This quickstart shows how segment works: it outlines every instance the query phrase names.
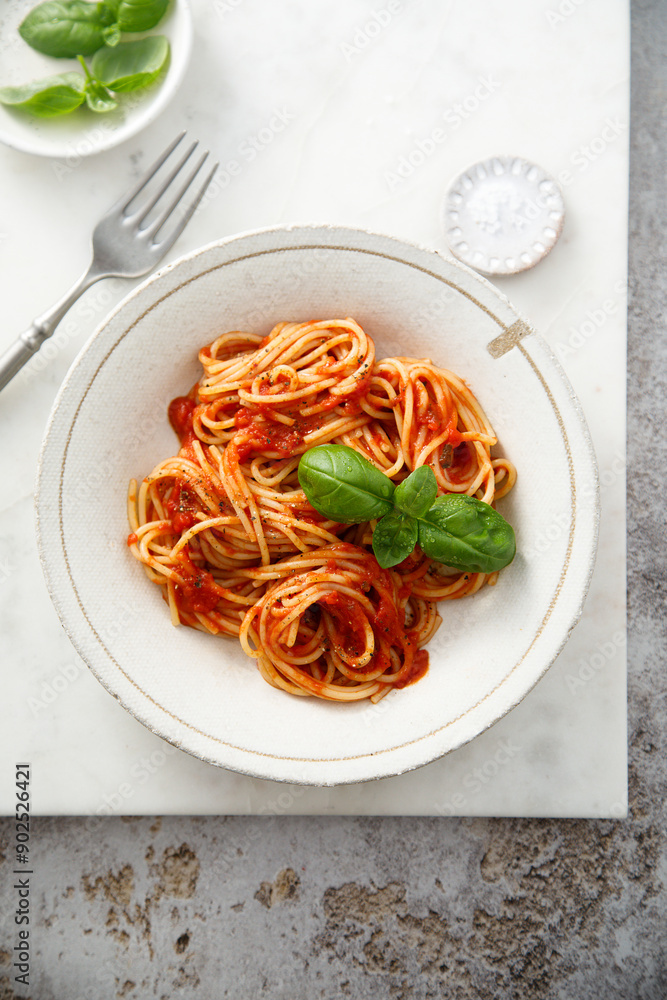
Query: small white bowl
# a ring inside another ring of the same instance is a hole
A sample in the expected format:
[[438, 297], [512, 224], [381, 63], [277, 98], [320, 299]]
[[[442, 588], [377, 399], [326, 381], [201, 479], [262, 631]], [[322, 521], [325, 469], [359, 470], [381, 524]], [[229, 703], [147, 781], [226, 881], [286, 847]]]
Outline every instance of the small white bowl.
[[[96, 113], [83, 106], [69, 114], [50, 119], [38, 118], [0, 104], [0, 141], [20, 151], [53, 158], [80, 157], [98, 153], [124, 142], [152, 123], [165, 108], [182, 82], [190, 57], [193, 33], [190, 0], [173, 0], [166, 14], [153, 31], [123, 37], [132, 39], [151, 34], [163, 34], [169, 39], [171, 53], [167, 72], [147, 89], [121, 95], [116, 111], [103, 114]], [[55, 59], [36, 52], [19, 36], [18, 27], [30, 10], [36, 6], [36, 0], [19, 0], [9, 6], [3, 19], [0, 40], [0, 86], [16, 86], [40, 78], [73, 71], [82, 71], [77, 59]]]
[[504, 155], [492, 157], [471, 165], [452, 182], [447, 192], [442, 212], [442, 225], [450, 250], [455, 257], [480, 272], [489, 276], [515, 274], [534, 266], [552, 250], [562, 233], [565, 210], [562, 194], [554, 178], [541, 167], [521, 157]]

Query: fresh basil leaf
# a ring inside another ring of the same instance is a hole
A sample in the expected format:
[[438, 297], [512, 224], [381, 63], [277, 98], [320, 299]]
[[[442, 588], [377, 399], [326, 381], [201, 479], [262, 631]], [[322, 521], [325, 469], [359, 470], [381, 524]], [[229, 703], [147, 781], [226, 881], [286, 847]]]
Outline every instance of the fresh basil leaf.
[[393, 512], [384, 516], [377, 524], [374, 530], [372, 540], [372, 549], [381, 568], [388, 568], [402, 562], [413, 550], [418, 540], [418, 523], [416, 519], [408, 515], [397, 512]]
[[115, 8], [117, 7], [118, 0], [103, 0], [97, 4], [99, 18], [101, 23], [106, 26], [116, 25], [117, 19], [117, 13]]
[[82, 56], [79, 56], [78, 59], [84, 70], [86, 76], [85, 91], [85, 97], [88, 107], [93, 111], [97, 113], [105, 113], [114, 110], [117, 106], [117, 102], [112, 94], [105, 86], [92, 76]]
[[113, 48], [106, 48], [96, 53], [91, 62], [92, 70], [97, 79], [115, 92], [124, 92], [133, 91], [146, 86], [155, 80], [166, 63], [169, 55], [169, 43], [165, 36], [157, 35], [134, 41], [122, 42]]
[[19, 35], [34, 49], [44, 54], [58, 58], [71, 58], [80, 55], [91, 55], [104, 45], [103, 24], [97, 4], [79, 0], [47, 0], [30, 11], [19, 27]]
[[414, 517], [424, 516], [436, 499], [437, 493], [437, 481], [433, 469], [429, 466], [421, 466], [413, 471], [405, 480], [396, 487], [394, 502], [401, 511]]
[[169, 0], [106, 0], [107, 5], [114, 11], [116, 21], [122, 31], [133, 32], [146, 31], [156, 26], [164, 15], [169, 4]]
[[104, 113], [117, 109], [118, 103], [108, 89], [102, 84], [97, 81], [93, 80], [86, 83], [86, 92], [85, 96], [87, 106], [93, 111], [97, 113]]
[[310, 504], [327, 518], [344, 523], [359, 523], [384, 516], [393, 510], [394, 483], [370, 462], [353, 449], [343, 445], [327, 444], [310, 449], [301, 457], [298, 468], [299, 482]]
[[85, 98], [85, 80], [79, 73], [71, 72], [42, 79], [20, 86], [0, 88], [0, 103], [28, 112], [38, 117], [53, 117], [70, 112], [81, 105]]
[[117, 22], [104, 27], [103, 32], [104, 44], [109, 47], [115, 47], [120, 42], [121, 36], [121, 32]]
[[438, 498], [424, 517], [418, 520], [418, 543], [424, 553], [432, 559], [464, 571], [490, 573], [502, 568], [511, 562], [516, 552], [515, 536], [511, 525], [491, 506], [473, 497], [459, 494], [453, 494]]

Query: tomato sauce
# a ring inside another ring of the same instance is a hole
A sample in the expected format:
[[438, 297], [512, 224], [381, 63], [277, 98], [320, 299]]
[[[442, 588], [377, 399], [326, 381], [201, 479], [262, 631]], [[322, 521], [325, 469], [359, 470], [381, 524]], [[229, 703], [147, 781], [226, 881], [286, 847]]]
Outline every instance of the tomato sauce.
[[196, 457], [192, 448], [192, 444], [197, 438], [193, 426], [193, 418], [197, 403], [190, 396], [177, 397], [170, 402], [168, 409], [168, 416], [172, 427], [179, 438], [181, 446], [190, 460], [196, 461]]
[[[320, 598], [318, 602], [325, 607], [334, 620], [337, 636], [346, 654], [353, 657], [361, 656], [365, 646], [364, 631], [368, 620], [374, 636], [374, 653], [365, 669], [366, 672], [391, 670], [392, 664], [389, 653], [391, 647], [409, 651], [409, 646], [417, 646], [418, 638], [412, 631], [406, 634], [401, 611], [395, 606], [393, 598], [394, 590], [390, 574], [379, 567], [374, 557], [369, 554], [356, 568], [362, 575], [358, 582], [364, 592], [374, 589], [375, 593], [370, 596], [376, 609], [370, 618], [354, 599], [335, 590]], [[404, 677], [397, 687], [403, 687], [420, 679], [428, 670], [428, 652], [417, 649]], [[398, 592], [398, 600], [406, 600], [412, 589], [412, 582], [402, 584]], [[325, 572], [334, 573], [341, 570], [335, 558], [325, 564]], [[345, 557], [346, 543], [339, 543], [340, 557]]]
[[394, 685], [397, 688], [401, 689], [420, 680], [427, 672], [429, 667], [429, 653], [424, 649], [418, 649], [415, 653], [409, 670], [406, 677]]
[[197, 404], [191, 397], [175, 397], [170, 403], [168, 409], [168, 417], [171, 425], [181, 441], [191, 433], [193, 428], [193, 416], [195, 408]]
[[348, 417], [353, 417], [359, 415], [362, 411], [361, 402], [355, 398], [349, 397], [339, 406], [342, 414]]
[[448, 469], [448, 475], [452, 483], [458, 484], [464, 481], [467, 477], [467, 473], [470, 463], [470, 454], [468, 442], [463, 442], [453, 449], [451, 464]]
[[244, 463], [253, 451], [260, 451], [276, 454], [280, 457], [289, 457], [303, 444], [303, 431], [297, 426], [293, 427], [259, 418], [240, 412], [236, 418], [236, 425], [239, 429], [234, 439], [234, 443], [238, 456], [239, 462]]
[[446, 428], [447, 434], [447, 441], [455, 448], [461, 444], [462, 438], [461, 434], [457, 428], [457, 422], [458, 422], [456, 413], [451, 415]]
[[272, 406], [254, 405], [241, 408], [235, 418], [235, 425], [238, 430], [234, 437], [234, 441], [240, 462], [245, 462], [252, 451], [265, 451], [283, 457], [292, 457], [297, 450], [302, 448], [306, 436], [321, 427], [320, 415], [312, 415], [308, 417], [296, 417], [294, 424], [288, 425], [275, 420], [275, 412]]
[[176, 584], [175, 589], [177, 605], [183, 610], [190, 613], [207, 613], [214, 609], [221, 597], [220, 589], [209, 571], [195, 571], [194, 575], [184, 577], [183, 584]]
[[200, 507], [199, 498], [185, 486], [180, 484], [174, 490], [171, 497], [164, 502], [165, 512], [172, 522], [174, 532], [180, 533], [193, 526], [198, 520], [196, 515]]
[[337, 591], [332, 591], [319, 598], [318, 603], [325, 606], [335, 623], [338, 638], [345, 656], [352, 658], [360, 658], [366, 650], [365, 636], [366, 616], [357, 602], [348, 596]]
[[386, 641], [391, 645], [396, 645], [400, 644], [403, 630], [399, 621], [397, 609], [393, 602], [384, 592], [381, 596], [372, 624], [374, 632]]
[[440, 428], [441, 424], [440, 414], [435, 410], [432, 403], [429, 404], [425, 412], [415, 411], [415, 422], [417, 426], [425, 426], [432, 431], [436, 431]]
[[433, 403], [430, 403], [424, 412], [415, 412], [415, 423], [417, 427], [425, 427], [430, 431], [439, 434], [444, 430], [447, 442], [455, 448], [461, 443], [462, 439], [461, 434], [457, 429], [458, 417], [456, 412], [451, 413], [447, 423], [443, 429], [442, 422], [442, 414]]

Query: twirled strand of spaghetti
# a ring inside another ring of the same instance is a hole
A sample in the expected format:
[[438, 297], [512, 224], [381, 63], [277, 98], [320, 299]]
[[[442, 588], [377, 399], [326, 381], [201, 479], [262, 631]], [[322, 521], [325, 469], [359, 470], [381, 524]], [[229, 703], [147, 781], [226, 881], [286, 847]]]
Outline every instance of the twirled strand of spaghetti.
[[453, 572], [423, 556], [419, 549], [391, 571], [381, 570], [371, 552], [372, 522], [353, 526], [326, 520], [309, 505], [296, 477], [300, 454], [317, 445], [332, 442], [351, 446], [397, 483], [422, 464], [433, 467], [440, 493], [467, 493], [492, 504], [512, 487], [516, 474], [509, 460], [490, 457], [496, 438], [477, 400], [462, 379], [428, 360], [399, 357], [376, 361], [374, 343], [353, 319], [277, 324], [265, 338], [237, 330], [225, 333], [199, 352], [203, 375], [189, 393], [171, 403], [168, 414], [181, 443], [179, 454], [162, 462], [139, 484], [131, 483], [128, 499], [130, 552], [142, 563], [150, 580], [162, 588], [174, 622], [210, 633], [238, 637], [268, 683], [291, 693], [341, 701], [378, 699], [424, 674], [428, 655], [421, 651], [440, 625], [436, 602], [471, 594], [498, 575]]

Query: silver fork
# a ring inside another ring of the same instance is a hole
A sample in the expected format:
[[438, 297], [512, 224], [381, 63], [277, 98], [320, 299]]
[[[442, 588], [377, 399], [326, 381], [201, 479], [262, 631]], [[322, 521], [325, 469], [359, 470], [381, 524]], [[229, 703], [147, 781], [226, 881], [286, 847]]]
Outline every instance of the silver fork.
[[[136, 207], [132, 204], [155, 176], [184, 138], [185, 130], [173, 141], [136, 185], [119, 200], [96, 225], [92, 237], [93, 257], [89, 268], [66, 295], [51, 309], [36, 319], [31, 325], [0, 358], [0, 390], [4, 387], [52, 334], [59, 323], [77, 299], [95, 282], [106, 277], [139, 277], [151, 271], [174, 243], [194, 213], [217, 168], [217, 162], [192, 191], [186, 203], [186, 196], [209, 155], [206, 151], [186, 175], [166, 205], [159, 204], [199, 146], [197, 140], [185, 151], [157, 190]], [[162, 235], [173, 212], [181, 203], [185, 209], [184, 214]], [[156, 216], [150, 222], [146, 219], [155, 208]]]

